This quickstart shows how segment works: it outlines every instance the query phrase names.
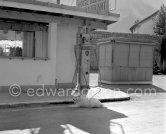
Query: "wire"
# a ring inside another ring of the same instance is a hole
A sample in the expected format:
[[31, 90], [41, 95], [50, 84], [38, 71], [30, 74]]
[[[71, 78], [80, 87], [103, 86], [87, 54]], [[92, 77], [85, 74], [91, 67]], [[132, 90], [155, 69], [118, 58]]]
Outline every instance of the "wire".
[[[97, 53], [95, 49], [93, 49], [94, 50], [95, 58], [96, 58], [97, 64], [99, 66], [99, 61], [98, 61]], [[101, 72], [100, 72], [100, 68], [98, 67], [99, 81], [101, 83]], [[91, 87], [96, 87], [96, 86], [91, 86]], [[95, 46], [96, 47], [96, 46]], [[93, 48], [94, 48], [94, 47]]]
[[74, 74], [72, 81], [72, 86], [74, 83], [75, 78], [76, 80], [78, 69], [78, 64], [77, 60], [78, 61], [76, 53], [76, 49], [74, 47], [74, 50], [76, 62], [76, 66]]
[[75, 56], [76, 60], [76, 67], [72, 81], [72, 86], [74, 83], [74, 81], [77, 77], [79, 67], [81, 70], [81, 72], [86, 83], [86, 86], [88, 86], [88, 83], [82, 68], [81, 67], [78, 63], [79, 58], [77, 58], [76, 49], [74, 49]]
[[97, 94], [101, 92], [101, 88], [97, 88], [100, 90], [98, 92], [94, 94], [91, 98], [92, 98], [97, 95]]
[[[96, 87], [100, 90], [98, 92], [94, 94], [91, 98], [94, 98], [97, 94], [101, 92], [102, 89], [101, 88], [97, 86], [92, 86], [95, 87]], [[96, 58], [97, 64], [98, 65], [99, 65], [97, 54], [96, 50], [93, 46], [94, 53]], [[99, 80], [101, 84], [101, 75], [99, 67], [98, 67], [99, 79]], [[95, 47], [96, 47], [96, 46], [95, 45]], [[101, 86], [102, 85], [100, 85], [100, 86]]]
[[85, 80], [86, 84], [87, 87], [88, 85], [88, 83], [84, 73], [82, 69], [81, 70], [81, 71]]
[[99, 66], [99, 61], [97, 55], [97, 53], [94, 49], [94, 52], [96, 59], [98, 67], [99, 78], [100, 84], [101, 82], [101, 74]]

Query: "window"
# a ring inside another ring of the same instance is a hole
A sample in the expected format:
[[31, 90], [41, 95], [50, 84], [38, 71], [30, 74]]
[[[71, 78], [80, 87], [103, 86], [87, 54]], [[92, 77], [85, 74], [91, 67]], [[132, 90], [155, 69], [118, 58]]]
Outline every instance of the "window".
[[44, 59], [48, 57], [48, 32], [47, 28], [48, 29], [46, 25], [37, 24], [21, 23], [20, 23], [1, 22], [0, 23], [0, 57], [12, 57], [32, 58], [42, 58]]

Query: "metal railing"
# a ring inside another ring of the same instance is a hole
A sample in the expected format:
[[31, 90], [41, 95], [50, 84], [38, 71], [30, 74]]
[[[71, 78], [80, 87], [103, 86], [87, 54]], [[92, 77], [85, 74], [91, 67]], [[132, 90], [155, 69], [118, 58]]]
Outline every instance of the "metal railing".
[[[62, 4], [72, 6], [76, 6], [76, 1], [78, 0], [56, 0], [61, 2], [59, 3]], [[112, 12], [110, 11], [115, 11], [117, 6], [117, 1], [115, 0], [109, 0], [109, 11]], [[52, 0], [53, 1], [55, 2], [55, 0]], [[50, 1], [52, 1], [50, 0], [48, 0]]]

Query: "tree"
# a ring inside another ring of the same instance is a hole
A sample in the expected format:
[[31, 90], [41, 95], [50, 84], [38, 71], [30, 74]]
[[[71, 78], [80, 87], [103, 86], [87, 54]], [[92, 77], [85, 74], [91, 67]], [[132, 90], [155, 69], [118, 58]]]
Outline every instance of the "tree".
[[161, 62], [161, 71], [164, 73], [166, 73], [166, 63], [165, 65], [166, 61], [166, 6], [163, 4], [160, 9], [155, 19], [154, 20], [154, 31], [156, 34], [157, 35], [161, 37], [160, 40], [160, 51], [159, 51], [161, 59], [160, 64]]
[[161, 8], [158, 13], [155, 20], [153, 21], [155, 22], [154, 27], [154, 32], [158, 35], [164, 35], [166, 32], [166, 6], [163, 4], [161, 7]]

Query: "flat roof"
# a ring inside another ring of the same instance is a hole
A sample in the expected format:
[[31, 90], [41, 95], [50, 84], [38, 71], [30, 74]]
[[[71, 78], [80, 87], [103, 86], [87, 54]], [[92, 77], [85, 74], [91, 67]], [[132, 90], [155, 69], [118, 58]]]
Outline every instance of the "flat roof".
[[4, 9], [19, 11], [30, 12], [36, 13], [53, 15], [58, 16], [73, 18], [84, 19], [88, 19], [86, 18], [93, 20], [99, 21], [107, 24], [108, 25], [117, 22], [120, 15], [115, 13], [110, 13], [110, 12], [106, 14], [100, 13], [94, 11], [90, 11], [86, 9], [81, 8], [74, 6], [61, 5], [47, 2], [43, 2], [35, 0], [0, 0], [0, 6], [3, 10]]

